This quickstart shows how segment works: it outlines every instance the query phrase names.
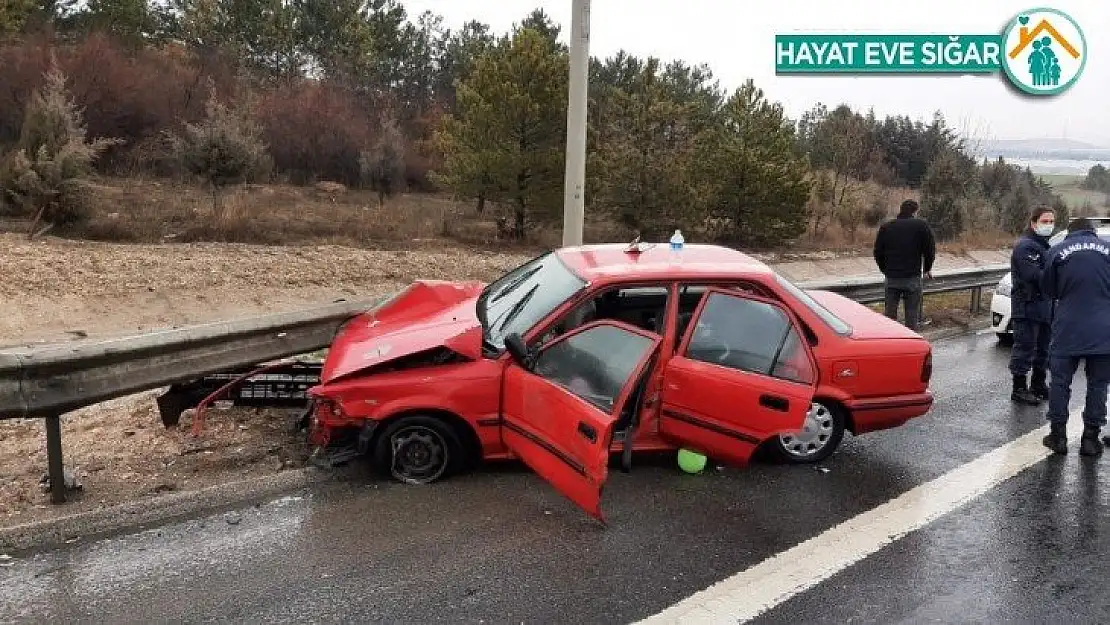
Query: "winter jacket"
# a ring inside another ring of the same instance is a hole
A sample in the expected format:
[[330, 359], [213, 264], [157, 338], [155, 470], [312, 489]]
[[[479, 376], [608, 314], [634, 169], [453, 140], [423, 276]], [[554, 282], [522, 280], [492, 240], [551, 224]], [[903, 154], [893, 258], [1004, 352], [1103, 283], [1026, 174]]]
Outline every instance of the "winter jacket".
[[1048, 251], [1040, 286], [1045, 296], [1056, 300], [1053, 314], [1050, 353], [1054, 356], [1110, 355], [1110, 244], [1098, 237], [1093, 230], [1082, 230], [1071, 233]]
[[1052, 310], [1052, 301], [1042, 293], [1040, 284], [1045, 264], [1046, 254], [1050, 247], [1046, 238], [1038, 235], [1031, 230], [1027, 230], [1016, 242], [1010, 258], [1012, 284], [1011, 305], [1012, 319], [1046, 323], [1051, 320]]
[[935, 241], [932, 231], [924, 221], [914, 217], [901, 216], [885, 223], [880, 227], [875, 240], [873, 253], [876, 264], [885, 277], [892, 279], [918, 278], [931, 271], [935, 258]]

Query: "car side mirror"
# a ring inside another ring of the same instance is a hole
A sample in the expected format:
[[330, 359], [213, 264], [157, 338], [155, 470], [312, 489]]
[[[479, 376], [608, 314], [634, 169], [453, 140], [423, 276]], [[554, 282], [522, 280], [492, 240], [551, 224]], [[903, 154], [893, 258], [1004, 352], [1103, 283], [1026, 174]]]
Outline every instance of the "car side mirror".
[[523, 339], [519, 333], [512, 333], [505, 337], [505, 345], [507, 350], [516, 362], [525, 369], [531, 371], [534, 364], [534, 360]]

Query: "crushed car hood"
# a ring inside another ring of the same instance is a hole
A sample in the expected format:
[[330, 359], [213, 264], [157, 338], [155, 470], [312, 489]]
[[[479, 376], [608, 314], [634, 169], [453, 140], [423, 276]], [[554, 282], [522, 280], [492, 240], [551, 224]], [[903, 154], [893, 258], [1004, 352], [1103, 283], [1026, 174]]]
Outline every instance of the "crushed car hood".
[[808, 292], [814, 299], [835, 315], [852, 327], [851, 337], [860, 340], [902, 339], [923, 339], [920, 335], [901, 324], [855, 301], [833, 292], [816, 290]]
[[476, 300], [485, 284], [478, 282], [417, 281], [373, 310], [353, 318], [337, 334], [330, 347], [322, 369], [321, 383], [325, 384], [396, 359], [439, 347], [447, 347], [469, 358], [481, 358], [481, 328], [475, 310]]

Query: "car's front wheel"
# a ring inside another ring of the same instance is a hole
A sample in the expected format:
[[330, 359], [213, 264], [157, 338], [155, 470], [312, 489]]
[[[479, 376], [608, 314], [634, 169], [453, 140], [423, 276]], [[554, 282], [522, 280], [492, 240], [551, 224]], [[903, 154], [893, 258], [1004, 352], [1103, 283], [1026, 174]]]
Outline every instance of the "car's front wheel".
[[998, 341], [1002, 346], [1008, 347], [1013, 345], [1013, 335], [1010, 333], [1003, 333], [1001, 332], [996, 334]]
[[773, 438], [770, 442], [771, 449], [780, 460], [793, 464], [802, 464], [818, 462], [830, 457], [839, 445], [845, 432], [846, 422], [843, 412], [838, 406], [815, 400], [811, 405], [801, 430]]
[[390, 423], [377, 439], [373, 454], [373, 461], [379, 473], [393, 478], [403, 483], [419, 485], [432, 483], [450, 474], [464, 462], [464, 447], [453, 427], [442, 419], [425, 415], [409, 415]]

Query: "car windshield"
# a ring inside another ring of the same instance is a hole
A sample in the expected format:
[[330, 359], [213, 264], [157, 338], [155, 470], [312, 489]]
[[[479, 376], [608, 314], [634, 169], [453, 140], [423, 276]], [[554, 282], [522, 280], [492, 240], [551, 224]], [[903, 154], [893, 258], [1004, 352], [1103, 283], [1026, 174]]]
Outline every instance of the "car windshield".
[[477, 315], [483, 327], [483, 338], [486, 345], [500, 352], [505, 348], [505, 338], [513, 333], [524, 333], [584, 287], [586, 282], [570, 271], [555, 253], [547, 253], [511, 271], [488, 286], [483, 292], [477, 303]]
[[838, 334], [846, 336], [851, 333], [851, 327], [846, 323], [823, 306], [814, 299], [808, 293], [791, 282], [776, 272], [774, 276], [776, 280], [796, 298], [822, 319], [822, 321]]

